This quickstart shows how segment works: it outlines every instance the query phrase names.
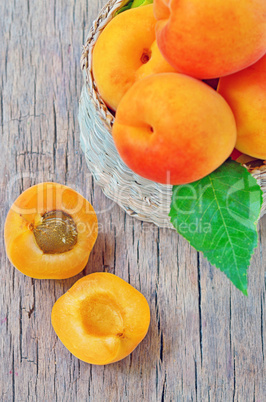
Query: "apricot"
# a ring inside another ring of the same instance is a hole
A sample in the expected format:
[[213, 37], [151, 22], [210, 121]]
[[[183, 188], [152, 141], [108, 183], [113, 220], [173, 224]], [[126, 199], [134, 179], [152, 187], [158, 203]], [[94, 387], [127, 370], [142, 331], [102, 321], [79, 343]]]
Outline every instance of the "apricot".
[[251, 65], [264, 55], [266, 51], [266, 0], [243, 0], [239, 1], [225, 0], [154, 0], [154, 12], [157, 20], [156, 29], [156, 37], [159, 49], [170, 64], [181, 72], [197, 78], [205, 79], [219, 77], [234, 73]]
[[138, 8], [130, 9], [114, 17], [107, 25], [97, 40], [93, 51], [92, 64], [94, 78], [99, 92], [103, 100], [111, 109], [116, 110], [121, 98], [134, 82], [153, 73], [175, 71], [173, 67], [168, 64], [159, 51], [155, 38], [155, 25], [156, 21], [153, 14], [153, 6], [150, 4]]
[[94, 209], [86, 199], [69, 187], [55, 183], [41, 183], [29, 188], [18, 197], [9, 210], [5, 223], [4, 236], [7, 256], [13, 265], [24, 274], [33, 278], [42, 279], [62, 279], [71, 277], [79, 273], [86, 265], [91, 251], [97, 237], [98, 229], [97, 219]]
[[147, 333], [150, 321], [150, 313], [149, 306], [144, 296], [132, 286], [120, 278], [110, 273], [97, 272], [86, 276], [79, 280], [62, 296], [57, 300], [52, 309], [51, 320], [55, 331], [61, 341], [70, 352], [79, 359], [91, 364], [104, 365], [118, 361], [129, 355], [143, 339]]
[[237, 128], [237, 135], [236, 148], [243, 153], [261, 159], [266, 159], [266, 55], [256, 63], [246, 69], [232, 75], [220, 79], [218, 87], [218, 92], [223, 96], [230, 106], [235, 116]]
[[154, 181], [166, 184], [183, 184], [195, 181], [207, 175], [220, 166], [230, 156], [236, 141], [236, 128], [234, 116], [230, 108], [223, 98], [209, 86], [200, 81], [185, 75], [176, 73], [162, 73], [147, 77], [133, 84], [121, 100], [116, 113], [116, 117], [113, 129], [113, 136], [118, 152], [128, 167], [141, 176]]

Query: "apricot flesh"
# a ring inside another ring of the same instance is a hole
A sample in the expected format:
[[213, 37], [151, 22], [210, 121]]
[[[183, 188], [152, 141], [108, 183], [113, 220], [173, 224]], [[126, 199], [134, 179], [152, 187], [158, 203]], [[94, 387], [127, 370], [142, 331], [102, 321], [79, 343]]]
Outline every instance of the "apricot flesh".
[[234, 117], [230, 108], [223, 98], [210, 87], [200, 81], [185, 75], [176, 73], [162, 73], [147, 77], [135, 83], [123, 97], [118, 107], [113, 128], [113, 138], [119, 154], [128, 167], [141, 176], [154, 181], [165, 184], [186, 184], [197, 180], [207, 175], [220, 166], [230, 156], [236, 141], [236, 126]]
[[156, 21], [153, 14], [153, 6], [152, 4], [128, 10], [114, 17], [107, 25], [97, 40], [93, 52], [92, 63], [93, 73], [98, 90], [103, 100], [111, 109], [116, 110], [119, 103], [122, 97], [135, 81], [154, 73], [163, 72], [176, 71], [164, 58], [159, 51], [155, 38], [155, 25]]
[[87, 200], [71, 188], [57, 183], [41, 183], [29, 188], [20, 195], [11, 207], [6, 218], [4, 233], [6, 252], [9, 259], [14, 266], [25, 275], [39, 279], [61, 279], [68, 278], [77, 274], [86, 266], [90, 253], [97, 237], [98, 229], [97, 217], [93, 208]]
[[246, 69], [232, 75], [220, 79], [218, 87], [218, 92], [223, 96], [230, 106], [235, 116], [237, 127], [237, 135], [236, 148], [243, 153], [259, 159], [266, 159], [266, 55], [256, 63]]
[[118, 361], [129, 355], [143, 339], [147, 333], [150, 321], [150, 313], [149, 306], [144, 296], [132, 286], [117, 276], [109, 273], [98, 272], [86, 276], [77, 281], [66, 293], [57, 300], [52, 309], [51, 320], [55, 331], [61, 341], [68, 350], [79, 359], [91, 364], [104, 365]]
[[198, 78], [205, 79], [219, 77], [234, 73], [249, 66], [254, 63], [266, 53], [266, 0], [243, 0], [239, 1], [225, 0], [154, 0], [154, 12], [157, 20], [156, 29], [156, 37], [159, 48], [167, 61], [177, 69], [185, 74]]

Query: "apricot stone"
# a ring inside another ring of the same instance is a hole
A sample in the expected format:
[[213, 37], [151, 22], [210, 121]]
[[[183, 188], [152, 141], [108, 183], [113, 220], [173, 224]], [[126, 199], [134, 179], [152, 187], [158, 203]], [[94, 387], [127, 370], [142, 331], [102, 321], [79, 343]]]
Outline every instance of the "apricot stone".
[[266, 0], [260, 0], [169, 0], [154, 0], [154, 12], [157, 20], [156, 29], [156, 37], [159, 49], [169, 63], [178, 70], [188, 75], [202, 79], [215, 78], [234, 73], [251, 65], [264, 55], [266, 51]]
[[98, 90], [103, 100], [111, 109], [116, 110], [119, 103], [123, 95], [132, 85], [136, 81], [151, 74], [161, 72], [175, 71], [175, 69], [164, 59], [159, 50], [155, 38], [155, 25], [156, 21], [153, 14], [153, 6], [150, 4], [138, 8], [130, 9], [114, 17], [107, 25], [97, 40], [93, 52], [92, 61], [93, 73]]
[[79, 280], [62, 296], [54, 304], [51, 317], [53, 327], [59, 338], [68, 350], [79, 359], [91, 364], [104, 365], [118, 361], [129, 355], [143, 339], [147, 333], [150, 321], [150, 313], [149, 306], [144, 296], [128, 283], [113, 274], [99, 272], [88, 275]]
[[29, 188], [20, 195], [11, 207], [6, 218], [4, 234], [6, 251], [8, 258], [15, 267], [24, 274], [33, 278], [42, 279], [62, 279], [71, 277], [79, 273], [86, 265], [91, 251], [97, 237], [98, 229], [97, 219], [94, 209], [86, 199], [69, 187], [55, 183], [42, 183]]
[[176, 73], [162, 73], [149, 76], [135, 83], [123, 97], [118, 107], [113, 128], [113, 138], [120, 156], [129, 167], [139, 175], [151, 180], [165, 184], [183, 184], [195, 181], [207, 175], [220, 166], [230, 156], [236, 141], [236, 128], [234, 116], [230, 108], [223, 98], [209, 86], [200, 81], [185, 75]]
[[237, 135], [236, 148], [243, 153], [259, 159], [266, 159], [266, 55], [259, 60], [259, 61], [248, 68], [229, 76], [221, 78], [218, 87], [218, 92], [223, 96], [230, 106], [235, 116], [237, 127]]

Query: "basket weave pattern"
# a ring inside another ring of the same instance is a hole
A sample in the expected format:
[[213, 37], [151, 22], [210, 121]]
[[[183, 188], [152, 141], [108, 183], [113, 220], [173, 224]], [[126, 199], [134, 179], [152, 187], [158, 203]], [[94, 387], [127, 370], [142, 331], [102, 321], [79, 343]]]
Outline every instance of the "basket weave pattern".
[[[113, 17], [118, 9], [125, 3], [125, 0], [110, 0], [101, 11], [98, 17], [93, 23], [92, 27], [88, 35], [86, 43], [83, 49], [81, 60], [81, 67], [84, 73], [86, 83], [83, 88], [80, 101], [79, 115], [79, 119], [81, 134], [81, 145], [85, 155], [87, 164], [94, 177], [95, 181], [102, 189], [105, 195], [121, 206], [128, 214], [137, 218], [143, 221], [152, 222], [160, 227], [174, 228], [173, 227], [168, 216], [170, 209], [172, 190], [172, 186], [159, 184], [143, 178], [131, 171], [124, 163], [121, 159], [115, 147], [111, 133], [114, 117], [107, 108], [97, 90], [92, 72], [92, 53], [94, 45], [101, 32], [107, 24]], [[260, 185], [263, 191], [264, 201], [261, 216], [266, 212], [266, 164], [261, 163], [258, 167], [249, 169]]]

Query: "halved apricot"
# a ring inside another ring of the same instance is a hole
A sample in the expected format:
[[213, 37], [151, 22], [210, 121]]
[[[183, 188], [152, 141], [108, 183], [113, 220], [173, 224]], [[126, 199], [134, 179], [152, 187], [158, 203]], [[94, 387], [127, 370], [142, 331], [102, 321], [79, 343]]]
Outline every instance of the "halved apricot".
[[92, 249], [97, 237], [98, 229], [97, 216], [91, 204], [81, 195], [69, 187], [55, 183], [41, 183], [29, 188], [20, 195], [11, 207], [6, 218], [4, 234], [6, 250], [7, 255], [13, 265], [25, 275], [39, 279], [62, 279], [71, 277], [77, 274], [85, 267]]
[[150, 310], [146, 299], [139, 291], [117, 276], [109, 273], [97, 272], [80, 279], [62, 296], [54, 304], [51, 317], [53, 327], [60, 340], [69, 351], [79, 359], [91, 364], [104, 365], [118, 361], [129, 355], [143, 339], [147, 333], [150, 321]]

